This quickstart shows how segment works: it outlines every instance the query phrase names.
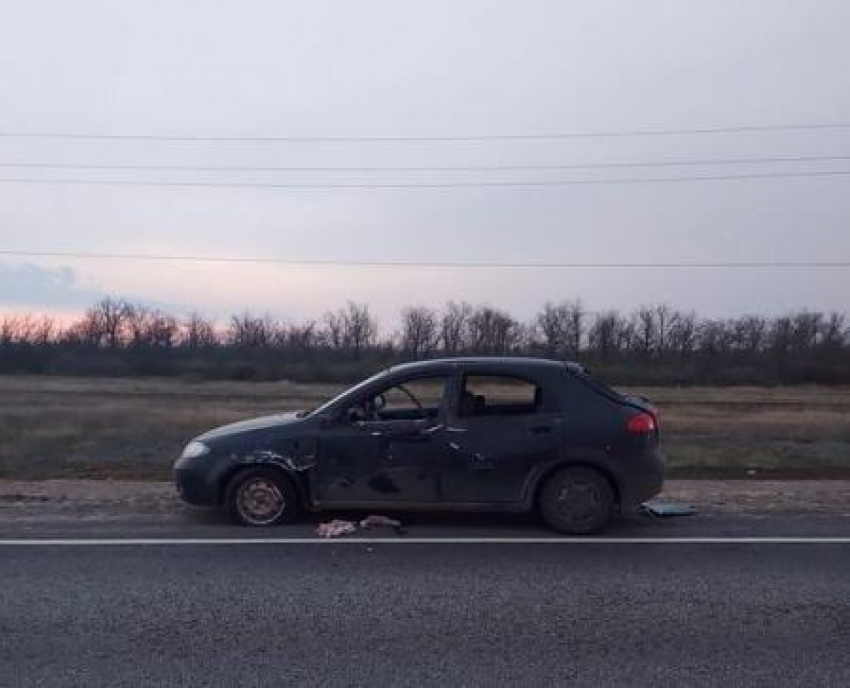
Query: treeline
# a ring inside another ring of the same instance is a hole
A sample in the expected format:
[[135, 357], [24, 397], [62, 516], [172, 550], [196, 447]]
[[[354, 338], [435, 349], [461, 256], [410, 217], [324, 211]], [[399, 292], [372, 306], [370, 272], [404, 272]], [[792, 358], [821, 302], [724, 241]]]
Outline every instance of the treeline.
[[631, 313], [588, 311], [579, 300], [545, 304], [531, 320], [521, 322], [503, 309], [452, 301], [439, 310], [421, 306], [405, 307], [396, 333], [383, 333], [368, 306], [352, 302], [315, 320], [297, 323], [245, 312], [219, 324], [195, 312], [182, 318], [117, 298], [107, 298], [93, 306], [76, 322], [64, 325], [49, 316], [7, 316], [0, 318], [0, 373], [87, 375], [164, 375], [213, 379], [323, 381], [350, 381], [397, 362], [430, 357], [470, 355], [527, 355], [580, 361], [613, 382], [636, 384], [715, 384], [850, 383], [850, 333], [844, 313], [797, 312], [775, 317], [753, 315], [724, 319], [709, 319], [662, 304], [642, 307]]

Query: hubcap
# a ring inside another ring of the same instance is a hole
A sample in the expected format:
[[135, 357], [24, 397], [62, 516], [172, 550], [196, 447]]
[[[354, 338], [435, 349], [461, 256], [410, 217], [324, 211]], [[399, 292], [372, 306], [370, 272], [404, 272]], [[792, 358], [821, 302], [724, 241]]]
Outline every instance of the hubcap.
[[601, 503], [600, 493], [596, 485], [581, 481], [569, 481], [561, 484], [558, 493], [558, 508], [562, 515], [571, 522], [576, 523], [585, 522], [593, 519], [598, 513]]
[[241, 516], [248, 522], [254, 525], [266, 525], [273, 522], [283, 513], [285, 506], [285, 501], [282, 493], [278, 486], [266, 478], [258, 478], [249, 481], [240, 486], [237, 496], [237, 505]]

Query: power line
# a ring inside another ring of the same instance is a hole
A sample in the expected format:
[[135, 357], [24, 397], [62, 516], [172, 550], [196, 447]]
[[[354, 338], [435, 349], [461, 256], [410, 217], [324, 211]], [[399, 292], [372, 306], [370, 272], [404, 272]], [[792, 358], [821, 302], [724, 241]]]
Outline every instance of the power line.
[[841, 177], [850, 175], [850, 170], [773, 173], [750, 173], [719, 175], [604, 179], [509, 181], [407, 183], [297, 183], [170, 181], [34, 178], [2, 178], [0, 183], [13, 184], [82, 185], [161, 187], [234, 188], [320, 189], [427, 189], [521, 187], [546, 187], [608, 185], [627, 185], [653, 183], [679, 183], [683, 182], [810, 178], [819, 177]]
[[49, 258], [148, 261], [203, 263], [274, 264], [301, 266], [443, 268], [528, 269], [742, 269], [766, 268], [771, 269], [805, 268], [809, 269], [850, 268], [850, 260], [812, 261], [668, 261], [646, 262], [537, 262], [402, 260], [377, 260], [297, 259], [277, 257], [245, 256], [173, 255], [125, 253], [103, 253], [68, 251], [44, 251], [0, 250], [0, 256], [24, 258]]
[[794, 131], [837, 131], [850, 129], [850, 123], [807, 123], [736, 125], [715, 127], [594, 131], [529, 134], [502, 134], [423, 136], [210, 136], [154, 134], [116, 134], [6, 131], [0, 133], [1, 138], [84, 140], [125, 140], [191, 142], [275, 142], [298, 143], [368, 143], [391, 142], [419, 142], [552, 140], [594, 138], [653, 137], [669, 136]]
[[280, 166], [217, 166], [171, 165], [102, 164], [55, 163], [40, 163], [24, 162], [16, 163], [0, 162], [0, 168], [99, 170], [177, 171], [295, 172], [421, 172], [559, 170], [604, 169], [723, 165], [819, 162], [834, 162], [850, 160], [850, 155], [810, 155], [804, 156], [735, 158], [715, 158], [676, 160], [634, 161], [564, 164], [546, 164], [431, 166], [330, 166], [326, 167]]

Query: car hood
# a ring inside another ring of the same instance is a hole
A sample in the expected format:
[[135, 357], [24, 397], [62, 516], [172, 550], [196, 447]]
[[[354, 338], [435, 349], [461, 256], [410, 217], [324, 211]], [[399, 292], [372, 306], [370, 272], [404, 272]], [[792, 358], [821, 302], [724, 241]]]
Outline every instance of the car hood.
[[196, 440], [201, 441], [219, 439], [255, 431], [259, 431], [286, 426], [292, 426], [303, 422], [304, 417], [298, 412], [285, 413], [255, 418], [221, 426], [212, 429], [197, 437]]

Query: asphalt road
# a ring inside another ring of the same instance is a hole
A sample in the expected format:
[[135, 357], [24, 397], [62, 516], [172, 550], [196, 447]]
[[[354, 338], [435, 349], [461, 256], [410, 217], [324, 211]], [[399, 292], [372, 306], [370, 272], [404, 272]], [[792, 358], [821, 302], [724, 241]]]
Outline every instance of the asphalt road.
[[[711, 544], [401, 543], [324, 543], [79, 546], [0, 546], [0, 684], [8, 686], [220, 685], [224, 686], [599, 685], [850, 685], [850, 544]], [[697, 519], [682, 524], [647, 524], [644, 531], [662, 535], [689, 529], [711, 536]], [[761, 527], [761, 533], [782, 534], [776, 529]]]

